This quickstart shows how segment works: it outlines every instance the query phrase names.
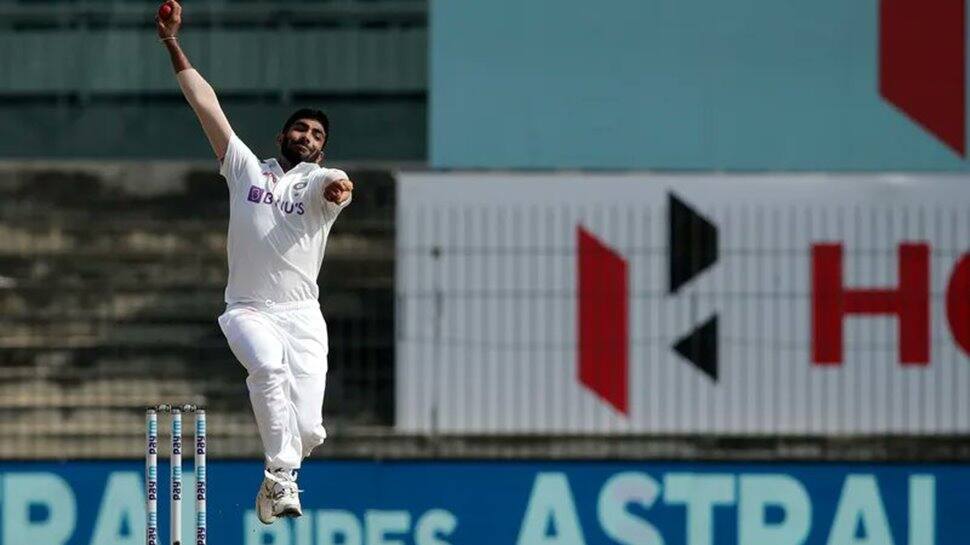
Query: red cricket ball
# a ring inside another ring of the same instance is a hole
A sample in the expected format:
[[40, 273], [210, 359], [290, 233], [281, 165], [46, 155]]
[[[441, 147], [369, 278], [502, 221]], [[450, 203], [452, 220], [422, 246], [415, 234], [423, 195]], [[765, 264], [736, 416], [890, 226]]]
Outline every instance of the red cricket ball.
[[167, 20], [171, 15], [173, 10], [172, 5], [166, 2], [160, 6], [158, 11], [158, 15], [161, 20]]

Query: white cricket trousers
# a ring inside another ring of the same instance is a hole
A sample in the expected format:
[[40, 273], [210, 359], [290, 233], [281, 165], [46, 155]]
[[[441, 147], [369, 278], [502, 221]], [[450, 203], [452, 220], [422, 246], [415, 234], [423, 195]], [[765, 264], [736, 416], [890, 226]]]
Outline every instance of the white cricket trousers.
[[326, 435], [322, 420], [322, 409], [326, 383], [328, 344], [327, 328], [317, 300], [293, 303], [241, 304], [230, 305], [218, 321], [232, 351], [248, 373], [247, 383], [252, 407], [263, 444], [267, 469], [299, 469], [302, 460], [317, 446], [323, 443]]

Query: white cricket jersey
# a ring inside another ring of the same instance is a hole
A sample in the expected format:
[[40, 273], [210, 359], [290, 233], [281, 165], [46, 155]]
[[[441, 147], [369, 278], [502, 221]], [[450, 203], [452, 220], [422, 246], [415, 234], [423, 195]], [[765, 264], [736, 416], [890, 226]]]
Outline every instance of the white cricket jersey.
[[339, 205], [325, 200], [322, 193], [327, 184], [348, 177], [343, 171], [304, 162], [285, 173], [275, 159], [260, 161], [236, 135], [232, 134], [219, 172], [227, 179], [230, 198], [230, 217], [227, 242], [229, 276], [225, 296], [226, 303], [285, 303], [318, 299], [319, 291], [317, 281], [329, 232], [341, 209], [350, 203], [350, 199]]

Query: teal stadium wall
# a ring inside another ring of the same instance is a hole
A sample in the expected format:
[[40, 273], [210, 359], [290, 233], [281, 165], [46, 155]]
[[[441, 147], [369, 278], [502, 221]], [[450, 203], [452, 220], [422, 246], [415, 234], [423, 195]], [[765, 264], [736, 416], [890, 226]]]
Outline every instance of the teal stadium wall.
[[966, 161], [880, 97], [879, 89], [879, 0], [792, 2], [772, 0], [604, 0], [593, 4], [586, 0], [472, 0], [466, 1], [436, 0], [431, 3], [430, 155], [433, 166], [443, 168], [546, 168], [740, 170], [968, 170]]

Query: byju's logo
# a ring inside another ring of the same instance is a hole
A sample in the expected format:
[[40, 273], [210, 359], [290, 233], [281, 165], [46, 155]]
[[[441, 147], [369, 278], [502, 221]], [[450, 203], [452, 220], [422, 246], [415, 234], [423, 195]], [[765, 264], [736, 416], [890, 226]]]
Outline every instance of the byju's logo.
[[[628, 262], [622, 255], [599, 240], [582, 226], [577, 226], [577, 309], [578, 381], [623, 415], [629, 415], [629, 295]], [[715, 225], [671, 193], [668, 197], [668, 244], [669, 296], [676, 296], [684, 286], [714, 265], [718, 257], [718, 233]], [[715, 313], [674, 343], [671, 348], [715, 382], [718, 378], [718, 318]]]
[[295, 212], [298, 215], [304, 215], [305, 211], [304, 202], [298, 202], [295, 203], [288, 201], [276, 198], [272, 192], [264, 190], [256, 186], [251, 186], [248, 195], [247, 200], [254, 203], [260, 203], [274, 206], [286, 214], [291, 214]]

